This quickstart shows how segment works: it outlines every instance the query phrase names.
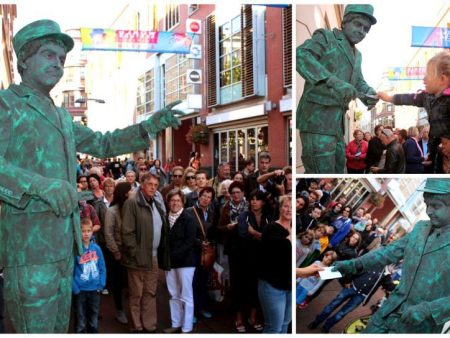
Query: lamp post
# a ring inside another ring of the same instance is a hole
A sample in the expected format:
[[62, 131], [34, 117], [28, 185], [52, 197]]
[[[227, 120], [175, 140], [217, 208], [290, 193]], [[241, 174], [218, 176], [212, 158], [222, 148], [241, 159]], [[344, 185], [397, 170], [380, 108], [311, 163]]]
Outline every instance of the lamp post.
[[[91, 98], [82, 97], [75, 100], [75, 103], [85, 105], [84, 107], [86, 110], [87, 106], [86, 104], [87, 102], [88, 101], [93, 101], [97, 103], [104, 104], [105, 104], [105, 100], [101, 99], [93, 98]], [[81, 123], [85, 125], [86, 126], [88, 125], [87, 112], [88, 111], [85, 111], [81, 119]]]
[[87, 102], [88, 101], [94, 101], [101, 104], [105, 104], [105, 100], [101, 99], [91, 98], [80, 98], [76, 100], [75, 103], [83, 104]]

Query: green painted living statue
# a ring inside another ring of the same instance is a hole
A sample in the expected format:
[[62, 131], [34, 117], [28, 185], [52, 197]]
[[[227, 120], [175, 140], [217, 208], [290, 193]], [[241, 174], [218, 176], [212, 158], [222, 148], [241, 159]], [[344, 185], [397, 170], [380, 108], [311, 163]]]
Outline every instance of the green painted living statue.
[[304, 90], [297, 109], [297, 122], [302, 144], [302, 161], [305, 168], [305, 173], [343, 173], [345, 165], [344, 118], [350, 101], [358, 97], [371, 109], [378, 102], [376, 91], [366, 83], [361, 71], [362, 54], [356, 49], [355, 45], [363, 40], [370, 29], [377, 22], [373, 14], [374, 9], [371, 5], [351, 4], [346, 6], [342, 23], [342, 31], [336, 28], [331, 31], [326, 29], [317, 29], [312, 37], [296, 48], [296, 70], [305, 80]]
[[440, 333], [445, 325], [450, 319], [450, 178], [428, 178], [424, 190], [424, 200], [427, 206], [427, 211], [430, 221], [419, 221], [410, 233], [386, 246], [353, 260], [338, 262], [334, 268], [342, 273], [352, 274], [375, 269], [389, 264], [398, 262], [403, 259], [402, 275], [401, 282], [377, 312], [371, 318], [364, 333]]
[[172, 109], [177, 103], [169, 105], [145, 121], [135, 125], [103, 135], [74, 122], [66, 110], [56, 106], [48, 94], [62, 77], [66, 55], [75, 45], [71, 37], [61, 32], [59, 25], [52, 20], [39, 20], [24, 27], [13, 37], [13, 44], [17, 57], [17, 66], [22, 78], [21, 85], [12, 84], [7, 90], [0, 91], [0, 199], [2, 203], [0, 217], [0, 267], [4, 266], [4, 295], [9, 317], [18, 333], [67, 333], [69, 321], [74, 254], [81, 254], [80, 222], [76, 184], [76, 151], [89, 154], [99, 158], [111, 157], [145, 148], [149, 145], [149, 138], [168, 127], [178, 127], [180, 122], [177, 117], [181, 112]]

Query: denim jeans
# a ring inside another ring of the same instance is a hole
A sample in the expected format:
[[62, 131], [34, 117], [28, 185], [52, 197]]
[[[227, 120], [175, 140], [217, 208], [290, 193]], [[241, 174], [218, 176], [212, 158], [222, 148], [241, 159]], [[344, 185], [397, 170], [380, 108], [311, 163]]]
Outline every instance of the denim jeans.
[[98, 333], [98, 319], [100, 304], [100, 293], [96, 291], [82, 291], [77, 295], [75, 295], [75, 300], [76, 322], [75, 327], [76, 333]]
[[304, 302], [307, 298], [308, 294], [308, 292], [304, 287], [299, 284], [298, 284], [296, 288], [296, 304], [299, 305]]
[[292, 291], [281, 290], [273, 287], [267, 282], [259, 278], [258, 287], [258, 293], [262, 310], [264, 315], [265, 325], [263, 333], [288, 333], [288, 327], [291, 321], [291, 317], [292, 303], [291, 299], [292, 295]]
[[4, 277], [0, 276], [0, 333], [4, 333], [5, 332], [4, 323], [4, 307], [3, 288], [3, 278]]
[[[365, 296], [356, 292], [352, 287], [348, 288], [343, 288], [339, 293], [323, 310], [315, 319], [314, 323], [319, 324], [327, 318], [328, 318], [323, 326], [325, 330], [329, 330], [334, 325], [363, 302]], [[342, 308], [331, 317], [329, 319], [328, 317], [334, 310], [346, 301], [347, 299], [348, 301]]]

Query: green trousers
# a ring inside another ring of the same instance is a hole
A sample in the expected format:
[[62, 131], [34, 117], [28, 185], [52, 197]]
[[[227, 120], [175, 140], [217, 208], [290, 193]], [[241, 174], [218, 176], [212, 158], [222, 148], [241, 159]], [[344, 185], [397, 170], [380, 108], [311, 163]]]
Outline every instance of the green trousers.
[[305, 173], [308, 174], [320, 173], [327, 174], [339, 174], [344, 173], [345, 165], [345, 144], [343, 138], [335, 136], [301, 132], [300, 134], [302, 145], [302, 154], [301, 156], [303, 164], [305, 168]]
[[9, 316], [17, 333], [67, 333], [69, 324], [72, 288], [72, 282], [74, 258], [72, 256], [67, 259], [52, 263], [37, 265], [13, 267], [4, 268], [4, 292], [6, 307]]

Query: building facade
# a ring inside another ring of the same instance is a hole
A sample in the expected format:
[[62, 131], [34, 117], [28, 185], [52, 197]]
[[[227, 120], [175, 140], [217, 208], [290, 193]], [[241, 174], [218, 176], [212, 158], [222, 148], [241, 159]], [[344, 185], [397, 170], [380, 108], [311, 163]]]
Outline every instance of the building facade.
[[366, 212], [371, 213], [372, 219], [377, 218], [381, 227], [388, 229], [392, 232], [409, 232], [417, 221], [429, 218], [426, 214], [426, 206], [423, 201], [422, 197], [422, 193], [416, 190], [425, 184], [425, 177], [417, 177], [404, 179], [392, 178], [381, 178], [369, 177], [360, 179], [350, 178], [339, 178], [333, 180], [334, 188], [331, 194], [333, 201], [342, 196], [346, 197], [348, 206], [355, 210], [360, 207], [365, 208]]
[[[265, 6], [217, 4], [213, 5], [178, 5], [168, 6], [163, 17], [158, 22], [157, 30], [184, 32], [189, 29], [188, 25], [195, 21], [200, 29], [193, 39], [196, 55], [164, 54], [152, 55], [149, 59], [148, 68], [139, 76], [136, 107], [137, 120], [147, 117], [161, 106], [179, 99], [183, 101], [180, 105], [186, 114], [182, 119], [182, 126], [176, 130], [168, 130], [160, 135], [153, 153], [160, 158], [173, 157], [178, 164], [187, 166], [191, 151], [198, 151], [201, 155], [201, 165], [212, 173], [220, 162], [230, 162], [233, 170], [242, 169], [243, 160], [257, 157], [259, 152], [266, 150], [271, 152], [273, 165], [281, 167], [290, 163], [290, 137], [292, 94], [292, 18], [292, 6], [282, 8]], [[208, 139], [201, 144], [189, 143], [186, 138], [190, 128], [200, 124], [207, 125]], [[193, 71], [198, 77], [192, 79]]]

